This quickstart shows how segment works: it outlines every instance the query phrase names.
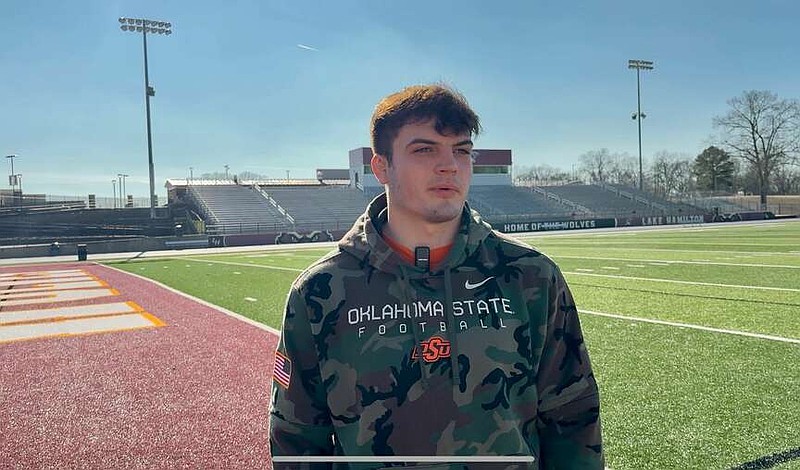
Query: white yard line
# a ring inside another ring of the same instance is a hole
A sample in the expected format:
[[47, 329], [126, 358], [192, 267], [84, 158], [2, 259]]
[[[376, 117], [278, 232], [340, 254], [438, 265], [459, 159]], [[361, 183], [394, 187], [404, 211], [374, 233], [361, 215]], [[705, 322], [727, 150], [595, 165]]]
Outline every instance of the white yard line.
[[[800, 269], [800, 265], [780, 265], [766, 264], [744, 263], [707, 262], [703, 261], [665, 260], [636, 259], [632, 258], [601, 257], [558, 255], [549, 255], [553, 258], [557, 259], [561, 258], [570, 259], [587, 259], [607, 261], [621, 261], [643, 263], [641, 262], [654, 263], [679, 264], [704, 265], [717, 265], [722, 266], [745, 267], [772, 268]], [[628, 265], [634, 267], [642, 267], [640, 266]]]
[[[611, 245], [619, 245], [628, 246], [654, 244], [654, 243], [663, 244], [667, 243], [674, 244], [694, 246], [753, 246], [776, 247], [796, 247], [797, 243], [792, 242], [788, 243], [777, 243], [773, 242], [765, 243], [757, 243], [743, 240], [735, 242], [711, 241], [693, 241], [676, 239], [674, 240], [652, 239], [646, 240], [625, 240], [617, 241], [605, 240], [601, 242], [604, 246]], [[590, 245], [595, 246], [599, 242], [593, 241], [587, 241], [583, 242], [577, 241], [569, 241], [570, 245]]]
[[762, 339], [787, 343], [800, 344], [800, 339], [782, 337], [734, 330], [724, 329], [684, 323], [659, 320], [615, 314], [610, 313], [579, 309], [579, 313], [632, 321], [642, 322], [697, 330], [741, 336]]
[[280, 257], [297, 258], [310, 259], [314, 260], [319, 259], [325, 254], [317, 255], [300, 255], [290, 252], [274, 252], [272, 253], [266, 253], [251, 255], [243, 256], [246, 258], [252, 258], [275, 257]]
[[640, 277], [615, 275], [607, 274], [598, 274], [574, 271], [570, 272], [565, 272], [563, 274], [588, 276], [630, 280], [646, 281], [668, 283], [720, 287], [746, 289], [774, 291], [789, 292], [800, 292], [800, 289], [792, 288], [786, 288], [763, 286], [735, 285], [716, 283], [710, 283], [694, 281], [687, 281], [667, 279]]
[[234, 262], [222, 261], [205, 259], [193, 258], [186, 258], [182, 257], [181, 259], [188, 259], [197, 262], [201, 262], [226, 265], [258, 268], [298, 272], [298, 273], [303, 271], [303, 269], [292, 268], [286, 267], [266, 265], [255, 264]]
[[[753, 256], [778, 256], [782, 255], [799, 256], [800, 252], [766, 252], [762, 251], [758, 252], [736, 251], [732, 252], [723, 250], [697, 250], [675, 249], [641, 248], [631, 247], [625, 246], [627, 247], [603, 247], [609, 250], [640, 251], [655, 252], [663, 252], [690, 253], [694, 254], [699, 253], [705, 253], [724, 254], [729, 255], [733, 254]], [[567, 245], [555, 247], [559, 249], [567, 249], [575, 247], [583, 249], [585, 245], [579, 245]], [[585, 246], [596, 247], [595, 245], [588, 243]]]

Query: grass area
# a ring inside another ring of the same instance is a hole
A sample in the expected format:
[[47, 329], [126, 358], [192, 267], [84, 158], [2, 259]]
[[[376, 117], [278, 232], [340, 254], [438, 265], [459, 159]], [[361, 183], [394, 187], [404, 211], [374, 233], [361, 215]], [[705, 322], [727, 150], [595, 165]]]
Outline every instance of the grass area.
[[178, 290], [241, 314], [264, 324], [278, 328], [283, 319], [283, 308], [289, 286], [300, 271], [284, 271], [260, 269], [255, 265], [251, 266], [219, 263], [223, 260], [210, 258], [206, 260], [174, 258], [145, 260], [125, 263], [109, 263], [110, 265], [153, 279]]
[[586, 316], [582, 319], [594, 366], [601, 388], [603, 425], [608, 463], [612, 469], [724, 469], [773, 453], [798, 447], [798, 424], [800, 420], [800, 408], [797, 404], [797, 393], [800, 389], [798, 370], [800, 347], [757, 339], [605, 318]]
[[[577, 232], [529, 236], [523, 238], [553, 258], [563, 268], [580, 310], [604, 312], [631, 317], [620, 319], [581, 314], [585, 335], [601, 390], [603, 426], [609, 468], [616, 469], [723, 469], [793, 450], [800, 455], [800, 344], [635, 321], [633, 316], [800, 340], [800, 221], [754, 225], [702, 226], [630, 232]], [[156, 259], [109, 264], [156, 280], [269, 325], [279, 328], [287, 289], [299, 272], [328, 249], [287, 250]], [[800, 469], [800, 459], [796, 458], [761, 468]]]

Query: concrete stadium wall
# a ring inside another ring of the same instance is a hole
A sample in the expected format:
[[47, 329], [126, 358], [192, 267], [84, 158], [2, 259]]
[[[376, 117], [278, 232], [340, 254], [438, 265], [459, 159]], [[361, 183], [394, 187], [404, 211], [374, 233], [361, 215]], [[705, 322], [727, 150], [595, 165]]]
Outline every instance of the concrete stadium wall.
[[77, 244], [86, 244], [89, 260], [92, 254], [107, 253], [137, 252], [154, 251], [195, 247], [208, 247], [207, 236], [198, 237], [150, 237], [132, 238], [121, 240], [113, 240], [81, 242], [70, 242], [60, 243], [57, 251], [53, 250], [50, 244], [22, 245], [10, 246], [0, 246], [0, 259], [40, 257], [75, 254], [77, 258]]

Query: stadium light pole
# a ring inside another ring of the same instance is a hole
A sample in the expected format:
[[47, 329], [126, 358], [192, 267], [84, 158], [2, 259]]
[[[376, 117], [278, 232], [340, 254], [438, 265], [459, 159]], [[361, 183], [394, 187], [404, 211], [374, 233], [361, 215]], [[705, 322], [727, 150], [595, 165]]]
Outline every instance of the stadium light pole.
[[149, 83], [147, 52], [147, 33], [168, 35], [172, 34], [172, 25], [170, 22], [158, 21], [142, 18], [132, 18], [120, 17], [119, 20], [121, 30], [137, 33], [142, 33], [143, 43], [146, 113], [147, 140], [148, 152], [149, 177], [150, 218], [155, 220], [155, 191], [154, 170], [152, 146], [151, 124], [150, 111], [150, 97], [155, 95], [155, 90]]
[[125, 200], [126, 194], [125, 190], [126, 184], [126, 178], [130, 175], [126, 174], [122, 174], [120, 173], [117, 175], [119, 179], [120, 178], [120, 206], [122, 208], [126, 207]]
[[[9, 175], [9, 185], [11, 186], [12, 190], [11, 194], [12, 198], [12, 204], [17, 206], [17, 203], [22, 204], [22, 194], [21, 175], [16, 174], [14, 171], [14, 159], [21, 157], [16, 154], [10, 154], [5, 157], [10, 160], [11, 167], [11, 171]], [[20, 193], [18, 198], [16, 187], [19, 182], [20, 189], [19, 192]]]
[[116, 209], [117, 207], [117, 201], [118, 201], [116, 189], [117, 180], [112, 178], [111, 183], [112, 181], [113, 201], [113, 208]]
[[19, 205], [24, 205], [24, 200], [22, 184], [22, 175], [21, 173], [19, 174], [15, 174], [14, 177], [16, 183], [18, 184], [19, 188]]
[[10, 154], [5, 157], [10, 160], [11, 167], [9, 177], [9, 184], [12, 188], [12, 197], [15, 193], [16, 189], [16, 178], [14, 170], [14, 159], [20, 156], [16, 154]]
[[121, 174], [117, 173], [117, 182], [118, 182], [117, 186], [119, 189], [119, 195], [118, 200], [120, 203], [119, 207], [121, 208], [122, 206], [122, 181]]
[[647, 116], [641, 112], [640, 72], [642, 70], [653, 70], [653, 62], [651, 61], [636, 59], [628, 60], [628, 69], [636, 69], [637, 83], [637, 113], [632, 115], [632, 119], [636, 120], [638, 124], [638, 141], [639, 163], [639, 190], [643, 191], [643, 174], [642, 151], [642, 120]]
[[126, 178], [130, 176], [128, 174], [124, 174], [122, 175], [123, 179], [122, 181], [123, 185], [123, 193], [125, 198], [124, 203], [125, 201], [124, 207], [127, 207], [127, 196], [128, 198], [127, 191], [127, 187]]

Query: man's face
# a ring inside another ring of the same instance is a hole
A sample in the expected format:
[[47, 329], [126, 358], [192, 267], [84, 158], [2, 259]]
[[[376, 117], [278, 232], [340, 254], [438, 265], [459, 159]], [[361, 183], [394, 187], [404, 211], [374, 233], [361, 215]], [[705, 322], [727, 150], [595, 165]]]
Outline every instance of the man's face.
[[472, 171], [472, 141], [469, 133], [441, 135], [434, 129], [434, 120], [403, 125], [392, 145], [393, 154], [390, 164], [384, 156], [375, 155], [372, 160], [373, 172], [381, 183], [386, 185], [390, 208], [390, 221], [394, 223], [423, 223], [436, 224], [450, 221], [460, 216], [468, 192]]

